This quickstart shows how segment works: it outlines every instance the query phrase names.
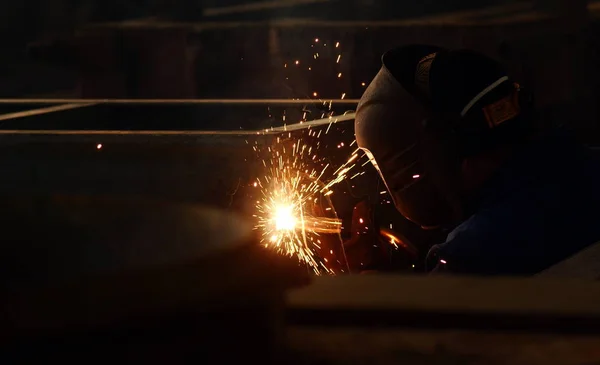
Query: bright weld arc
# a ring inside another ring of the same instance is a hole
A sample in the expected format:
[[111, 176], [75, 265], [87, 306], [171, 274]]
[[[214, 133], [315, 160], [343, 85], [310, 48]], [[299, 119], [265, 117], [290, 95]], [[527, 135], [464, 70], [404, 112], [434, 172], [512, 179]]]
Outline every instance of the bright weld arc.
[[[282, 144], [279, 152], [269, 147], [269, 158], [261, 160], [267, 171], [266, 177], [257, 180], [262, 197], [256, 203], [256, 207], [258, 223], [255, 227], [262, 232], [262, 242], [265, 246], [274, 248], [281, 253], [297, 256], [300, 261], [306, 263], [319, 275], [323, 267], [326, 273], [334, 274], [327, 264], [329, 260], [319, 258], [315, 250], [320, 248], [321, 242], [318, 238], [320, 233], [334, 233], [338, 235], [345, 259], [341, 237], [342, 222], [338, 219], [329, 197], [333, 192], [332, 187], [338, 183], [348, 179], [348, 174], [357, 164], [358, 150], [353, 152], [347, 162], [338, 168], [327, 182], [322, 182], [330, 165], [324, 163], [313, 150], [319, 149], [320, 144], [317, 140], [316, 146], [309, 146], [298, 139], [289, 153]], [[329, 206], [325, 209], [332, 217], [313, 216], [310, 212], [311, 204], [315, 204], [319, 199], [324, 200]], [[331, 116], [325, 132], [326, 135], [336, 121], [335, 117]], [[318, 132], [310, 131], [308, 136], [319, 138], [323, 129]], [[324, 165], [320, 171], [310, 166], [320, 162]], [[334, 63], [339, 63], [342, 56], [339, 51]], [[306, 122], [306, 112], [303, 117], [298, 124]], [[298, 66], [302, 61], [297, 59], [293, 62]], [[277, 144], [282, 143], [281, 139], [277, 136]], [[358, 171], [352, 178], [362, 174]], [[338, 48], [340, 44], [336, 42], [334, 47]], [[313, 55], [315, 59], [319, 57], [317, 53]], [[287, 120], [284, 111], [283, 121]], [[353, 140], [350, 147], [357, 141]], [[319, 95], [316, 90], [313, 95]], [[342, 93], [344, 99], [347, 93]], [[329, 100], [330, 109], [332, 104]], [[261, 184], [262, 179], [265, 183]]]

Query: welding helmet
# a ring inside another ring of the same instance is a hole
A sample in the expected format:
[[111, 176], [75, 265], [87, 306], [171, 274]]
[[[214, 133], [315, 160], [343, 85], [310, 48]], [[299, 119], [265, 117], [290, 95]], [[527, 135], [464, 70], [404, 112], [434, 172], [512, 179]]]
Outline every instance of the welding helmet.
[[356, 114], [355, 129], [357, 143], [366, 154], [383, 179], [397, 209], [408, 219], [426, 228], [438, 227], [461, 220], [466, 214], [459, 167], [463, 159], [525, 134], [531, 127], [523, 116], [531, 103], [524, 101], [520, 86], [512, 82], [499, 64], [486, 56], [468, 50], [451, 50], [425, 45], [411, 45], [388, 51], [382, 58], [382, 67], [361, 98]]

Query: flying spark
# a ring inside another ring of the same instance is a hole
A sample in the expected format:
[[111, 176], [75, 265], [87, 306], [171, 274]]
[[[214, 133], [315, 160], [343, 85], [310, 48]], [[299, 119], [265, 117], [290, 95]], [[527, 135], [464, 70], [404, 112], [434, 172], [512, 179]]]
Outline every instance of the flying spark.
[[[297, 257], [299, 261], [306, 264], [317, 274], [336, 274], [348, 271], [341, 237], [342, 221], [338, 218], [330, 198], [335, 185], [347, 179], [349, 173], [357, 164], [359, 150], [355, 151], [347, 161], [331, 173], [332, 168], [315, 154], [315, 146], [304, 142], [302, 138], [292, 139], [289, 132], [287, 138], [277, 137], [274, 145], [265, 151], [268, 156], [262, 160], [267, 172], [264, 176], [256, 180], [261, 195], [256, 204], [257, 227], [261, 234], [261, 244], [284, 254]], [[314, 142], [316, 135], [311, 129], [305, 139]], [[332, 244], [339, 249], [331, 250]]]
[[[319, 156], [319, 150], [322, 140], [333, 138], [328, 134], [337, 120], [333, 116], [332, 102], [324, 100], [323, 104], [329, 111], [323, 111], [321, 118], [331, 118], [326, 128], [311, 128], [305, 109], [301, 114], [301, 121], [287, 120], [283, 111], [283, 130], [287, 131], [287, 123], [308, 124], [301, 137], [292, 136], [290, 131], [275, 138], [273, 145], [263, 148], [255, 145], [254, 152], [258, 154], [264, 168], [263, 176], [255, 180], [254, 186], [260, 195], [255, 204], [256, 229], [260, 231], [262, 244], [283, 254], [294, 256], [311, 268], [317, 274], [335, 274], [349, 271], [343, 250], [341, 235], [343, 228], [331, 201], [335, 193], [334, 186], [362, 174], [353, 170], [365, 165], [360, 160], [363, 155], [357, 148], [343, 164], [333, 167], [333, 162]], [[295, 76], [302, 72], [320, 69], [321, 60], [331, 61], [335, 69], [331, 80], [343, 77], [340, 62], [343, 53], [339, 42], [317, 38], [310, 38], [310, 52], [301, 57], [288, 59], [284, 66], [287, 76]], [[324, 50], [321, 56], [316, 48], [319, 44], [324, 48], [329, 41], [338, 49], [331, 54]], [[323, 98], [329, 91], [316, 89], [308, 92], [315, 98]], [[331, 145], [341, 147], [354, 145], [356, 141], [345, 141]], [[339, 89], [342, 100], [346, 97], [346, 93]], [[297, 66], [302, 63], [302, 67], [287, 67], [289, 63]], [[325, 148], [330, 142], [323, 142]]]

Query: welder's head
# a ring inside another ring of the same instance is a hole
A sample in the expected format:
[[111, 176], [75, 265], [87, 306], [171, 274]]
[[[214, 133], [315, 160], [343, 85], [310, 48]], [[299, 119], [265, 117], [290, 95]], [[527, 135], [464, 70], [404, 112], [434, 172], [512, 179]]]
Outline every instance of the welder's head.
[[468, 157], [480, 154], [501, 144], [515, 142], [529, 132], [531, 124], [524, 115], [530, 106], [519, 86], [512, 82], [499, 64], [486, 56], [468, 50], [447, 50], [433, 46], [411, 45], [389, 51], [382, 58], [383, 66], [365, 92], [358, 107], [355, 123], [356, 139], [382, 177], [399, 211], [407, 218], [424, 227], [434, 227], [455, 222], [463, 217], [460, 169], [461, 162]]

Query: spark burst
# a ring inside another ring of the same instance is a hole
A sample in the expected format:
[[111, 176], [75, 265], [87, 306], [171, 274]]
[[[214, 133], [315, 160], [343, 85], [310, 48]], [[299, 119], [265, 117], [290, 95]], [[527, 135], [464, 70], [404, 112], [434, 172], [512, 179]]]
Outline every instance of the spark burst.
[[[274, 145], [263, 151], [254, 146], [256, 152], [264, 152], [267, 156], [262, 158], [262, 164], [267, 171], [263, 177], [258, 179], [252, 184], [260, 190], [261, 195], [256, 204], [257, 229], [261, 232], [262, 238], [261, 243], [283, 254], [294, 256], [307, 265], [317, 274], [335, 274], [349, 271], [341, 236], [342, 222], [338, 217], [331, 201], [334, 186], [342, 181], [360, 176], [363, 172], [349, 174], [357, 165], [359, 158], [359, 149], [356, 149], [348, 160], [336, 169], [316, 155], [321, 143], [321, 135], [327, 135], [336, 120], [333, 116], [332, 103], [321, 99], [328, 111], [321, 114], [321, 118], [332, 118], [325, 129], [311, 129], [311, 125], [306, 126], [304, 138], [292, 139], [292, 133], [286, 133], [287, 137], [278, 136]], [[340, 43], [335, 41], [334, 62], [338, 68], [341, 56]], [[315, 50], [308, 62], [307, 70], [312, 71], [314, 66], [310, 63], [319, 60], [319, 53]], [[310, 47], [327, 47], [327, 42], [315, 38]], [[297, 59], [291, 62], [297, 67], [290, 69], [285, 63], [284, 68], [292, 71], [305, 64]], [[307, 122], [307, 112], [304, 107], [302, 118], [297, 125]], [[288, 127], [285, 110], [282, 119], [284, 130]], [[335, 74], [337, 79], [341, 79], [343, 74], [339, 69]], [[321, 94], [315, 90], [311, 95], [316, 98]], [[337, 148], [345, 146], [341, 141]], [[342, 100], [347, 93], [341, 93]], [[347, 146], [351, 146], [356, 142], [352, 141]]]
[[301, 262], [305, 263], [317, 274], [333, 274], [347, 272], [348, 268], [341, 238], [342, 222], [337, 216], [331, 200], [333, 186], [349, 178], [349, 173], [357, 164], [359, 149], [355, 150], [347, 161], [334, 171], [330, 164], [319, 158], [316, 151], [320, 143], [310, 144], [303, 140], [317, 140], [321, 133], [308, 129], [308, 138], [293, 139], [291, 133], [286, 134], [287, 138], [276, 137], [274, 146], [267, 148], [267, 157], [262, 161], [267, 170], [266, 175], [256, 180], [256, 187], [260, 189], [261, 197], [256, 203], [256, 217], [258, 221], [256, 228], [261, 231], [262, 238], [261, 243], [283, 254], [297, 257]]

